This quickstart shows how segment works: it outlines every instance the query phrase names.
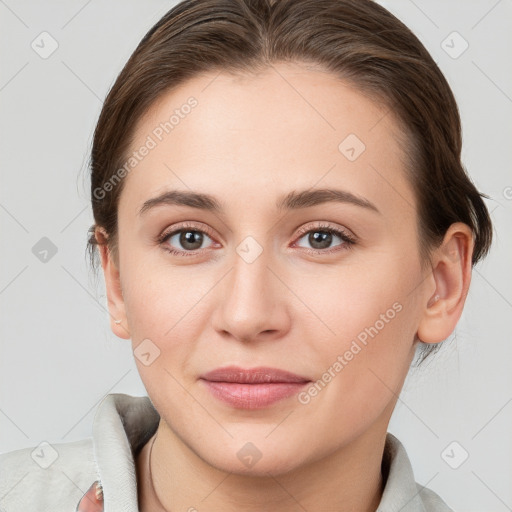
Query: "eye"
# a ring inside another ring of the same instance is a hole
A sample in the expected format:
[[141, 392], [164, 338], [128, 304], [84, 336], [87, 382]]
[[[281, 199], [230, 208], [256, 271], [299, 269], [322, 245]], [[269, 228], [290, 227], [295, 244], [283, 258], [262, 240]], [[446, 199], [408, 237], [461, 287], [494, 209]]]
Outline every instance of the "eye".
[[[187, 223], [170, 229], [165, 231], [157, 238], [157, 242], [161, 245], [163, 249], [172, 254], [178, 256], [196, 256], [200, 250], [205, 248], [204, 246], [205, 238], [212, 240], [213, 234], [209, 228], [205, 227], [200, 228], [196, 225]], [[303, 248], [306, 252], [314, 254], [327, 254], [338, 251], [348, 249], [356, 243], [356, 239], [343, 230], [327, 224], [328, 225], [307, 226], [299, 230], [299, 240], [306, 239], [307, 243], [311, 244], [312, 248], [305, 247], [297, 242], [297, 246]], [[333, 242], [337, 238], [342, 241], [333, 248], [330, 248]]]
[[[305, 238], [307, 242], [312, 246], [312, 249], [304, 247], [307, 251], [316, 254], [322, 254], [334, 252], [341, 250], [349, 249], [356, 241], [354, 237], [342, 230], [329, 225], [319, 225], [312, 228], [309, 225], [301, 229], [299, 233], [300, 239]], [[334, 249], [328, 249], [336, 238], [339, 238], [342, 242]], [[302, 247], [299, 243], [299, 247]]]
[[[193, 256], [197, 254], [195, 251], [202, 249], [205, 238], [210, 238], [210, 230], [206, 228], [199, 229], [198, 227], [194, 225], [184, 224], [184, 225], [165, 231], [158, 237], [158, 241], [163, 247], [167, 251], [174, 255], [187, 256]], [[178, 249], [172, 248], [178, 246]]]

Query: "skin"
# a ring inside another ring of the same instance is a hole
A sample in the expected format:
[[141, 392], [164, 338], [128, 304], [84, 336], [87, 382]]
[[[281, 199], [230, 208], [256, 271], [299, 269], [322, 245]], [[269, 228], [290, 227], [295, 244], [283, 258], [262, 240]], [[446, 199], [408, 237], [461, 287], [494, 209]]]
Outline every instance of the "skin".
[[[278, 63], [256, 75], [205, 74], [195, 77], [161, 98], [138, 123], [132, 149], [139, 148], [155, 127], [194, 95], [199, 104], [127, 175], [118, 208], [119, 222], [118, 259], [104, 246], [100, 249], [114, 334], [132, 341], [133, 350], [146, 338], [159, 348], [161, 354], [148, 366], [135, 359], [148, 394], [161, 416], [151, 457], [154, 494], [147, 475], [148, 443], [137, 459], [141, 510], [276, 511], [375, 511], [380, 501], [384, 483], [380, 468], [388, 423], [409, 368], [418, 340], [438, 344], [451, 334], [461, 314], [470, 282], [473, 241], [469, 227], [459, 222], [450, 227], [441, 246], [432, 254], [432, 268], [422, 269], [419, 259], [415, 196], [405, 174], [402, 147], [396, 142], [399, 126], [392, 114], [327, 72], [298, 63]], [[213, 397], [199, 380], [202, 373], [231, 364], [249, 368], [262, 365], [284, 369], [317, 381], [366, 327], [372, 326], [397, 302], [402, 309], [305, 405], [295, 395], [261, 410], [234, 409]], [[372, 202], [380, 213], [353, 204], [329, 202], [298, 210], [278, 212], [275, 200], [295, 189], [341, 188]], [[212, 194], [226, 207], [222, 215], [185, 206], [163, 205], [138, 215], [145, 201], [174, 188]], [[194, 256], [172, 256], [163, 246], [187, 252], [177, 236], [161, 244], [154, 240], [161, 232], [187, 220], [197, 230], [211, 229]], [[357, 239], [348, 249], [336, 234], [324, 249], [307, 236], [321, 224], [345, 230]], [[355, 161], [349, 161], [337, 147], [352, 132], [367, 146]], [[249, 264], [235, 250], [248, 235], [256, 240], [263, 252]], [[263, 455], [250, 469], [242, 464], [236, 453], [250, 440]]]

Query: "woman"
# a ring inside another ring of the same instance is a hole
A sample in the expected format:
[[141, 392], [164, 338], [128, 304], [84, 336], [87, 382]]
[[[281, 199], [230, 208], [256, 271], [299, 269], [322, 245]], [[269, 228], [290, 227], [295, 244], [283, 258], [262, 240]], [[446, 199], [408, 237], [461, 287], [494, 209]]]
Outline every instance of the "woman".
[[2, 476], [2, 489], [9, 489], [29, 470], [31, 485], [9, 493], [14, 504], [47, 506], [51, 510], [188, 511], [450, 511], [440, 496], [416, 483], [405, 448], [386, 428], [416, 350], [423, 360], [452, 333], [460, 317], [469, 288], [472, 266], [489, 252], [492, 225], [483, 200], [462, 167], [460, 122], [456, 102], [444, 77], [420, 41], [386, 9], [368, 0], [185, 0], [169, 11], [143, 38], [107, 96], [95, 131], [91, 163], [92, 206], [95, 222], [90, 231], [91, 254], [99, 253], [105, 278], [112, 331], [121, 338], [131, 339], [138, 369], [149, 397], [108, 394], [96, 412], [92, 439], [53, 446], [59, 453], [58, 462], [35, 473], [27, 449], [2, 455], [2, 464], [15, 469]]

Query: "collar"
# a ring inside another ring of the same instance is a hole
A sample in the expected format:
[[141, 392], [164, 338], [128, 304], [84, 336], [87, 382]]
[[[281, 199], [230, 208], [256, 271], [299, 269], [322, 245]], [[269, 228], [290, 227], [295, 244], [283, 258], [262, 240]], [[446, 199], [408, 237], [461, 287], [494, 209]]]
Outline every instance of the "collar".
[[[135, 466], [135, 457], [144, 445], [156, 431], [160, 417], [148, 396], [139, 397], [118, 393], [106, 395], [98, 407], [93, 421], [93, 449], [99, 476], [103, 489], [105, 509], [114, 512], [138, 512], [137, 485]], [[382, 468], [385, 484], [383, 494], [377, 512], [427, 512], [420, 493], [423, 489], [415, 481], [412, 467], [404, 447], [394, 435], [388, 432], [383, 453]]]
[[97, 463], [99, 479], [103, 488], [104, 504], [105, 509], [114, 512], [138, 512], [137, 484], [135, 466], [135, 457], [144, 444], [154, 433], [157, 429], [160, 417], [148, 396], [138, 397], [125, 394], [116, 393], [106, 395], [98, 407], [93, 422], [93, 446], [94, 456]]

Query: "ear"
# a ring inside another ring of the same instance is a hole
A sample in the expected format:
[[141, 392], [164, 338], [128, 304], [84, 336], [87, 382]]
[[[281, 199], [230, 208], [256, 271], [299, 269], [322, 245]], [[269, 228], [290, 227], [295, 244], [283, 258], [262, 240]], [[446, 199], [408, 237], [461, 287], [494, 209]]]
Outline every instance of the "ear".
[[96, 239], [100, 242], [98, 246], [100, 254], [102, 267], [104, 273], [110, 320], [111, 331], [117, 336], [124, 339], [130, 339], [130, 334], [126, 318], [124, 298], [123, 298], [119, 271], [112, 254], [108, 247], [106, 242], [108, 237], [104, 228], [97, 227], [95, 233]]
[[472, 231], [466, 224], [459, 222], [452, 224], [446, 233], [440, 247], [436, 249], [432, 256], [432, 287], [426, 292], [424, 310], [418, 327], [417, 336], [423, 343], [438, 343], [449, 337], [453, 332], [462, 313], [471, 280], [472, 258], [474, 243]]

